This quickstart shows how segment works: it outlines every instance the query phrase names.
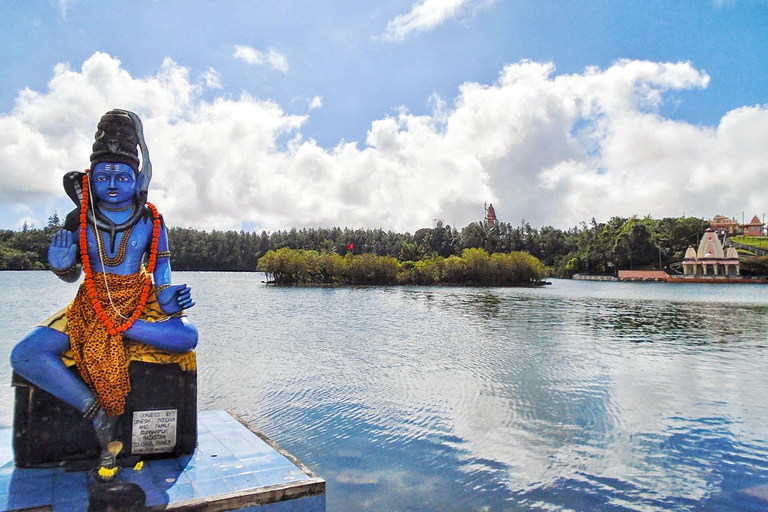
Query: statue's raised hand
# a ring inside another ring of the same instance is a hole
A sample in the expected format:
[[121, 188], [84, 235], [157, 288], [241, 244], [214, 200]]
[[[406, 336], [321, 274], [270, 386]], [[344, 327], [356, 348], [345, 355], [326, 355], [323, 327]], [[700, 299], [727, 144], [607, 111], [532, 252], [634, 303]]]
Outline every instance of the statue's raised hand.
[[184, 309], [187, 309], [195, 305], [191, 296], [191, 288], [184, 283], [179, 285], [173, 285], [165, 288], [158, 293], [158, 303], [163, 312], [169, 315], [176, 313]]
[[76, 262], [77, 252], [77, 246], [72, 232], [65, 230], [61, 230], [53, 235], [48, 252], [48, 262], [53, 270], [64, 271], [73, 267]]

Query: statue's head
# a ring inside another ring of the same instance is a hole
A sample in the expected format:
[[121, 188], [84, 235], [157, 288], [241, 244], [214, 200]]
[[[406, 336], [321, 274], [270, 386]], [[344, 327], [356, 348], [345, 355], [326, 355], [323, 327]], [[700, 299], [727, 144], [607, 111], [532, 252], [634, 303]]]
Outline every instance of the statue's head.
[[[146, 206], [148, 186], [152, 176], [152, 168], [144, 138], [141, 120], [134, 112], [116, 109], [104, 114], [99, 122], [90, 158], [92, 170], [88, 179], [96, 197], [103, 206], [109, 204], [119, 209], [134, 202], [133, 214], [126, 221], [116, 224], [98, 208], [87, 212], [88, 220], [100, 229], [105, 229], [113, 233], [123, 231], [133, 226], [150, 211]], [[74, 232], [79, 224], [80, 206], [83, 196], [82, 182], [84, 173], [77, 171], [71, 171], [64, 176], [64, 187], [67, 194], [78, 207], [67, 215], [64, 228]]]
[[[148, 187], [152, 172], [147, 149], [144, 140], [142, 123], [135, 113], [119, 109], [115, 109], [103, 115], [99, 122], [90, 158], [93, 180], [96, 170], [100, 170], [103, 176], [105, 172], [125, 171], [129, 169], [133, 172], [134, 190], [134, 200], [142, 203], [146, 201]], [[102, 197], [99, 193], [98, 185], [94, 180], [93, 185], [100, 200], [114, 202], [106, 199], [115, 196], [108, 196]], [[141, 159], [138, 157], [141, 150]]]
[[137, 171], [127, 164], [118, 162], [100, 162], [91, 168], [91, 181], [94, 193], [102, 205], [118, 208], [129, 206], [137, 201]]

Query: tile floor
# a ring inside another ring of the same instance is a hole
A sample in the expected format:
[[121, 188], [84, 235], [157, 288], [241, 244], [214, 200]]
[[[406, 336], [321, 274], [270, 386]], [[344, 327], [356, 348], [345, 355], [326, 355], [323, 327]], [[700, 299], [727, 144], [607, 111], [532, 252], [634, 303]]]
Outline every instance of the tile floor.
[[[119, 479], [139, 484], [146, 493], [148, 507], [182, 502], [191, 499], [210, 498], [224, 494], [278, 484], [295, 482], [299, 485], [312, 478], [291, 461], [224, 411], [200, 411], [198, 415], [198, 447], [193, 454], [175, 459], [146, 461], [140, 472], [126, 467], [121, 471]], [[0, 511], [6, 511], [51, 505], [54, 512], [83, 511], [88, 497], [89, 475], [85, 472], [65, 472], [63, 468], [47, 469], [18, 469], [13, 465], [12, 429], [0, 429]], [[316, 496], [244, 509], [267, 512], [280, 511], [325, 512], [325, 495]]]

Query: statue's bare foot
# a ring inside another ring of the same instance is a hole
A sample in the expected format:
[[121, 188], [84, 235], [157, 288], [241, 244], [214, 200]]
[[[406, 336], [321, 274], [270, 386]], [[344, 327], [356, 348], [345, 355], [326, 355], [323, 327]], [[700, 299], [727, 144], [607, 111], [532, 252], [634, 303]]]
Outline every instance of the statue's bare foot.
[[115, 440], [115, 429], [119, 416], [110, 417], [105, 413], [103, 409], [99, 409], [92, 420], [96, 436], [101, 450], [99, 464], [97, 470], [99, 479], [103, 481], [108, 481], [114, 478], [118, 469], [116, 461], [118, 455], [123, 447], [122, 442]]
[[119, 416], [112, 417], [108, 417], [106, 413], [103, 409], [99, 409], [92, 421], [95, 431], [96, 436], [102, 451], [107, 450], [107, 445], [115, 439], [115, 429]]

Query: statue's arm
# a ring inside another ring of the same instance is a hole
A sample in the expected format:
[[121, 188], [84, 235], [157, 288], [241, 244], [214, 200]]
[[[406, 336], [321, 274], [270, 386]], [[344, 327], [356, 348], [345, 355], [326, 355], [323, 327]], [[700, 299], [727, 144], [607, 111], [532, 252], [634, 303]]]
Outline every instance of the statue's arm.
[[157, 291], [158, 302], [162, 310], [169, 315], [194, 306], [194, 302], [191, 296], [191, 288], [185, 284], [175, 285], [171, 285], [171, 272], [170, 255], [168, 242], [167, 231], [163, 224], [158, 241], [158, 255], [153, 276]]
[[77, 235], [71, 231], [65, 230], [61, 230], [53, 235], [48, 252], [48, 261], [52, 271], [61, 279], [67, 282], [74, 282], [79, 279], [81, 272], [81, 266], [78, 259]]
[[[195, 348], [198, 338], [198, 331], [186, 316], [170, 318], [159, 322], [151, 322], [137, 319], [124, 334], [128, 338], [146, 343], [158, 348], [175, 352], [185, 352]], [[158, 302], [161, 308], [166, 314], [171, 315], [194, 305], [191, 299], [190, 288], [184, 284], [171, 286], [171, 270], [167, 234], [163, 225], [158, 242], [158, 255], [153, 275], [157, 290]]]
[[196, 347], [198, 339], [198, 332], [194, 325], [185, 317], [174, 317], [160, 322], [150, 322], [142, 320], [136, 320], [129, 329], [124, 332], [125, 336], [131, 339], [145, 343], [161, 349], [176, 352], [185, 352]]

